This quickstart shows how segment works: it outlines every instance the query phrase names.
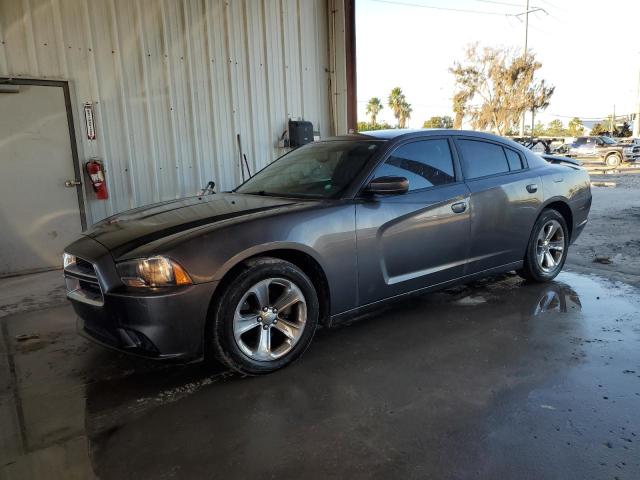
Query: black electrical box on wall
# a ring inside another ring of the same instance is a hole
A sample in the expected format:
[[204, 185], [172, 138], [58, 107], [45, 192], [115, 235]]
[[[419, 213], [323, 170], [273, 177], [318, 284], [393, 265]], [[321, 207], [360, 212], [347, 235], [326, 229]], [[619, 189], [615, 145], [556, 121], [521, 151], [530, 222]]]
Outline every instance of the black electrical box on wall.
[[305, 121], [297, 121], [289, 120], [289, 147], [298, 147], [306, 144], [312, 142], [314, 138], [313, 131], [313, 126], [311, 122]]

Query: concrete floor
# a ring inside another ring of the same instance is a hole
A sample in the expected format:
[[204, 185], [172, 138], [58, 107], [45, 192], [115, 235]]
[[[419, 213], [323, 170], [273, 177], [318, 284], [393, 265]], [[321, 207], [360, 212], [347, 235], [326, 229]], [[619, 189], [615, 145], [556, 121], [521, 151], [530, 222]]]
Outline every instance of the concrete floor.
[[[92, 345], [75, 334], [73, 313], [68, 305], [12, 313], [2, 318], [0, 378], [0, 478], [285, 478], [559, 478], [640, 478], [640, 300], [637, 288], [578, 273], [563, 273], [549, 285], [526, 285], [512, 275], [417, 298], [372, 317], [329, 331], [319, 331], [305, 357], [290, 367], [266, 377], [243, 379], [219, 369], [196, 366], [164, 366], [126, 357]], [[17, 342], [19, 334], [38, 334], [38, 338]]]

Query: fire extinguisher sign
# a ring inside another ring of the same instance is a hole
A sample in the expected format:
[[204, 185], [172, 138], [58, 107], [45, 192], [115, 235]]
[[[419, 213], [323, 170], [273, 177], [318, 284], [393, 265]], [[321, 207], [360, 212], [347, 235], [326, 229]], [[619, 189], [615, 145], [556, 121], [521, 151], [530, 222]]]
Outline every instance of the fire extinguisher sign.
[[93, 104], [87, 101], [84, 105], [84, 111], [86, 130], [88, 140], [96, 140], [95, 124], [94, 117]]

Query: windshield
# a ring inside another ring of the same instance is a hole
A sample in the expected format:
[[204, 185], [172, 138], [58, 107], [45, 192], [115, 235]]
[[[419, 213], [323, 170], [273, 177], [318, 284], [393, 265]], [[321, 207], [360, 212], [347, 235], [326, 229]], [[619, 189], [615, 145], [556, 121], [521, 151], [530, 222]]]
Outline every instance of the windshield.
[[602, 142], [606, 144], [616, 144], [616, 142], [610, 138], [605, 136], [601, 136], [599, 137]]
[[308, 144], [290, 152], [269, 165], [236, 189], [236, 193], [283, 196], [318, 198], [335, 198], [344, 190], [361, 170], [377, 149], [381, 143], [374, 141], [330, 141]]

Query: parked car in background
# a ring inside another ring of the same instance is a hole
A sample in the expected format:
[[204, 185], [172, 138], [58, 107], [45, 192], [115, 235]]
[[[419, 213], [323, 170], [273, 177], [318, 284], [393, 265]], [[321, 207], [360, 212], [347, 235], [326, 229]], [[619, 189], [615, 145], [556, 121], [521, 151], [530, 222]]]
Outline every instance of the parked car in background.
[[636, 145], [626, 145], [618, 142], [606, 136], [583, 136], [578, 138], [569, 147], [568, 152], [564, 153], [566, 156], [583, 160], [591, 160], [604, 162], [608, 167], [617, 167], [626, 162], [637, 162], [640, 158], [640, 146]]
[[618, 141], [618, 142], [626, 146], [630, 145], [635, 146], [640, 146], [640, 138], [621, 138], [616, 140]]
[[386, 303], [498, 272], [514, 270], [530, 281], [545, 282], [555, 278], [564, 265], [569, 246], [585, 227], [591, 204], [590, 180], [586, 170], [560, 159], [552, 164], [513, 141], [488, 134], [455, 130], [388, 130], [334, 138], [305, 145], [281, 157], [231, 192], [175, 200], [132, 210], [106, 219], [66, 249], [63, 266], [68, 295], [79, 318], [79, 330], [93, 340], [119, 350], [158, 359], [190, 360], [211, 357], [246, 375], [266, 373], [282, 367], [299, 357], [310, 343], [318, 325], [330, 326], [341, 319], [381, 309]]

